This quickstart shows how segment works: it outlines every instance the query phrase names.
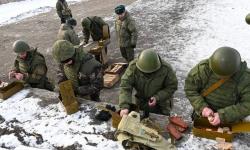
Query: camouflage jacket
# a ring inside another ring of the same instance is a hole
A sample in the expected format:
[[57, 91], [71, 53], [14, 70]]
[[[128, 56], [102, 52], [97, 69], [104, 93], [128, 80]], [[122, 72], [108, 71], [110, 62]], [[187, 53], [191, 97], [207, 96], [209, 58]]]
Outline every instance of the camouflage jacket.
[[175, 74], [170, 65], [166, 62], [162, 60], [161, 61], [162, 65], [160, 69], [155, 72], [148, 74], [143, 73], [136, 67], [136, 63], [137, 59], [134, 59], [129, 65], [121, 79], [120, 90], [119, 100], [119, 104], [121, 108], [128, 108], [128, 110], [130, 106], [129, 106], [132, 102], [132, 92], [134, 88], [136, 91], [135, 97], [139, 100], [142, 105], [148, 102], [149, 98], [154, 97], [152, 96], [156, 97], [157, 103], [164, 103], [165, 101], [169, 101], [173, 96], [173, 95], [177, 88], [177, 79]]
[[245, 117], [250, 114], [250, 71], [247, 67], [246, 62], [242, 62], [240, 70], [235, 74], [231, 78], [218, 88], [205, 97], [202, 97], [201, 94], [203, 92], [220, 79], [213, 73], [209, 66], [208, 59], [202, 61], [191, 70], [188, 75], [185, 82], [185, 92], [187, 97], [194, 108], [194, 109], [199, 116], [203, 108], [207, 106], [219, 113], [220, 118], [222, 122], [235, 122]]
[[24, 74], [24, 82], [31, 85], [31, 87], [40, 88], [44, 89], [53, 90], [52, 84], [48, 83], [48, 79], [46, 76], [47, 72], [47, 68], [44, 56], [38, 52], [37, 53], [37, 49], [33, 49], [27, 52], [27, 57], [25, 60], [20, 58], [19, 56], [16, 57], [14, 65], [14, 69], [16, 72]]
[[137, 37], [138, 35], [136, 27], [135, 21], [130, 15], [127, 11], [124, 20], [121, 21], [119, 18], [116, 19], [115, 24], [116, 33], [118, 41], [119, 46], [122, 47], [131, 47], [131, 45], [136, 45], [137, 41]]
[[[68, 79], [72, 81], [74, 89], [77, 95], [78, 94], [83, 96], [88, 95], [90, 95], [100, 91], [103, 87], [103, 80], [102, 65], [97, 61], [94, 58], [91, 54], [87, 53], [86, 53], [80, 48], [76, 48], [76, 53], [74, 57], [74, 64], [72, 65], [63, 65], [62, 68], [62, 72], [58, 72], [58, 77], [62, 78], [61, 81], [66, 80]], [[63, 77], [62, 75], [63, 72]]]
[[77, 35], [72, 27], [70, 27], [70, 26], [66, 24], [62, 24], [59, 30], [57, 37], [58, 40], [66, 40], [70, 42], [74, 45], [79, 45], [80, 43], [80, 41]]
[[63, 0], [58, 0], [56, 4], [56, 8], [58, 16], [61, 18], [70, 18], [72, 15], [71, 10], [70, 10], [66, 1], [66, 0], [61, 1]]
[[94, 41], [98, 41], [102, 39], [103, 35], [103, 26], [106, 25], [107, 25], [103, 20], [101, 17], [94, 16], [92, 17], [86, 17], [90, 20], [91, 24], [89, 29], [89, 27], [85, 27], [82, 22], [83, 29], [82, 32], [83, 32], [84, 40], [84, 42], [88, 43], [90, 36], [90, 34], [93, 40]]

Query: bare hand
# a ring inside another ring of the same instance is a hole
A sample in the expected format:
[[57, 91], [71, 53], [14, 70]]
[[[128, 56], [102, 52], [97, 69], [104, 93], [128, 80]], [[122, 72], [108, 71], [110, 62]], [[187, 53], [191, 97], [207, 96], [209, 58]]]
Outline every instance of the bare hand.
[[10, 71], [8, 75], [9, 79], [13, 78], [14, 76], [15, 78], [15, 73], [17, 72], [13, 70], [11, 71]]
[[216, 126], [220, 124], [221, 123], [220, 118], [218, 113], [214, 113], [214, 119], [209, 123], [212, 124], [214, 126]]
[[156, 104], [156, 98], [155, 97], [151, 97], [149, 101], [148, 102], [149, 107], [154, 107]]
[[19, 80], [23, 80], [24, 76], [22, 73], [16, 73], [15, 76], [16, 79]]
[[204, 108], [203, 108], [202, 112], [202, 116], [205, 117], [213, 116], [214, 114], [213, 110], [207, 107], [206, 107]]
[[126, 116], [128, 115], [129, 111], [128, 109], [123, 109], [120, 111], [120, 115], [121, 117]]

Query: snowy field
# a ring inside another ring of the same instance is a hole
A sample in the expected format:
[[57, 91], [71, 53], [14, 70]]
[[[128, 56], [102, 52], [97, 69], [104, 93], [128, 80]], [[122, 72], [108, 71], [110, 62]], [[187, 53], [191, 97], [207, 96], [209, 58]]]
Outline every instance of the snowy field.
[[[127, 7], [135, 18], [138, 25], [139, 33], [138, 46], [137, 50], [141, 50], [147, 48], [153, 48], [166, 60], [172, 64], [176, 71], [179, 82], [179, 88], [175, 95], [174, 108], [173, 112], [178, 114], [184, 116], [187, 121], [191, 121], [189, 117], [192, 110], [191, 106], [185, 97], [183, 90], [185, 77], [190, 69], [201, 60], [210, 56], [217, 47], [229, 46], [238, 50], [241, 54], [243, 59], [250, 65], [250, 56], [249, 52], [250, 48], [250, 26], [245, 23], [245, 18], [246, 14], [250, 13], [250, 4], [249, 0], [187, 0], [183, 1], [173, 0], [139, 0]], [[3, 128], [9, 127], [10, 131], [20, 126], [27, 132], [23, 138], [25, 144], [21, 143], [18, 139], [20, 135], [11, 134], [0, 137], [0, 146], [4, 144], [13, 149], [25, 149], [24, 145], [41, 149], [52, 149], [56, 147], [64, 147], [81, 144], [84, 149], [122, 149], [120, 145], [110, 140], [108, 140], [102, 136], [103, 130], [108, 128], [107, 124], [95, 125], [86, 125], [93, 120], [87, 114], [82, 114], [78, 113], [72, 116], [68, 117], [63, 113], [61, 108], [58, 103], [52, 104], [45, 107], [38, 105], [42, 100], [28, 96], [29, 91], [25, 90], [8, 100], [0, 103], [0, 115], [6, 120], [2, 124], [0, 118], [0, 127]], [[211, 150], [216, 141], [195, 137], [188, 133], [177, 145], [178, 149], [185, 150]], [[239, 134], [235, 139], [233, 143], [235, 150], [250, 150], [250, 134]], [[87, 141], [84, 137], [89, 136], [86, 132], [93, 133]], [[47, 4], [42, 6], [38, 6], [35, 10], [41, 7], [46, 9]], [[114, 15], [107, 18], [107, 20], [114, 20]], [[7, 19], [3, 22], [12, 22], [16, 20]], [[4, 14], [8, 14], [7, 11], [0, 13], [0, 18]], [[20, 11], [16, 16], [25, 13]], [[91, 108], [81, 106], [90, 111]], [[51, 5], [50, 7], [54, 7], [55, 1]], [[43, 136], [43, 142], [39, 139]], [[0, 5], [0, 12], [3, 6]], [[92, 143], [97, 143], [94, 147]], [[45, 3], [47, 0], [41, 0]], [[73, 122], [68, 125], [67, 122]], [[92, 130], [94, 126], [96, 131]], [[100, 134], [93, 134], [98, 132]]]
[[[24, 0], [26, 1], [8, 3], [6, 4], [0, 5], [0, 26], [15, 22], [23, 19], [29, 17], [50, 11], [53, 8], [55, 8], [57, 0]], [[67, 0], [68, 4], [81, 1], [88, 1], [86, 0]]]

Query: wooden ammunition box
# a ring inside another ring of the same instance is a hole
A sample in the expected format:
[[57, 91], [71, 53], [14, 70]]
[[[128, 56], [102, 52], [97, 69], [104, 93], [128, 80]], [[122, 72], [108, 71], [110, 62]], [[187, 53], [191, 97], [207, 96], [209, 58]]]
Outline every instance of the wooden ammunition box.
[[[198, 118], [200, 119], [195, 119], [194, 122], [192, 131], [195, 136], [211, 139], [217, 140], [216, 139], [217, 137], [222, 138], [224, 138], [226, 142], [231, 142], [233, 140], [234, 134], [228, 134], [227, 132], [223, 132], [223, 133], [217, 131], [219, 127], [217, 127], [211, 125], [208, 120], [207, 118]], [[232, 125], [230, 124], [224, 124], [220, 126], [221, 127], [229, 127], [230, 131], [232, 129]], [[211, 129], [212, 130], [207, 130], [207, 129]]]
[[117, 74], [105, 74], [104, 77], [104, 87], [109, 88], [113, 87], [115, 84], [116, 83], [119, 81], [119, 75]]
[[23, 83], [16, 81], [15, 81], [11, 83], [7, 86], [0, 89], [0, 99], [6, 100], [6, 99], [10, 97], [24, 88], [24, 87]]
[[114, 74], [121, 74], [127, 66], [129, 64], [125, 63], [115, 63], [113, 64], [112, 64], [109, 66], [108, 67], [105, 71], [105, 73]]
[[66, 113], [69, 114], [69, 115], [74, 113], [78, 111], [79, 106], [74, 93], [71, 81], [69, 80], [62, 82], [59, 84], [60, 93], [62, 98], [62, 101], [61, 101], [65, 108]]

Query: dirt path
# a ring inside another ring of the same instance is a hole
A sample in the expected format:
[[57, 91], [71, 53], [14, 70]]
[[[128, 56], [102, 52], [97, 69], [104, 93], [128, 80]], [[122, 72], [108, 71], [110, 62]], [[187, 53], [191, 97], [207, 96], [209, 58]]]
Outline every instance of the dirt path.
[[[60, 22], [55, 10], [55, 9], [47, 13], [42, 14], [28, 18], [19, 22], [0, 27], [0, 65], [1, 63], [0, 72], [1, 72], [0, 77], [1, 80], [8, 81], [7, 77], [8, 71], [12, 68], [14, 60], [16, 56], [12, 49], [12, 45], [15, 40], [22, 39], [26, 41], [33, 47], [38, 47], [38, 50], [44, 54], [45, 54], [47, 65], [49, 68], [48, 76], [53, 79], [55, 75], [55, 64], [52, 58], [51, 53], [51, 47], [56, 40], [56, 36], [60, 25]], [[97, 0], [88, 0], [90, 1], [78, 3], [70, 6], [72, 10], [73, 16], [77, 19], [78, 23], [76, 29], [77, 33], [81, 31], [80, 21], [82, 17], [98, 15], [97, 16], [105, 17], [110, 16], [114, 14], [114, 7], [121, 3], [121, 0], [107, 0], [103, 1]], [[122, 1], [122, 3], [126, 5], [131, 4], [134, 0], [125, 0], [127, 1]], [[115, 49], [114, 44], [111, 44], [114, 46], [110, 46], [110, 49]]]

